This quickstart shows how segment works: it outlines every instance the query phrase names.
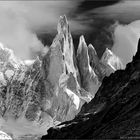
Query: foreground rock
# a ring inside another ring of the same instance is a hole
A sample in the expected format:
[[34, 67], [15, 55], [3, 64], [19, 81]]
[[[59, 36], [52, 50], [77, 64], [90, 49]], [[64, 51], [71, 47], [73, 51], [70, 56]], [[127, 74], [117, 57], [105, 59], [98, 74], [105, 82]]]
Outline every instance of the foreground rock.
[[42, 139], [57, 139], [61, 138], [66, 139], [118, 139], [123, 138], [121, 139], [133, 138], [140, 139], [140, 39], [138, 45], [138, 50], [136, 54], [133, 58], [133, 61], [127, 65], [125, 70], [119, 70], [112, 74], [108, 77], [105, 77], [103, 81], [101, 86], [96, 94], [94, 99], [89, 103], [83, 106], [81, 111], [72, 121], [68, 121], [61, 124], [54, 128], [48, 129], [48, 135], [42, 137]]

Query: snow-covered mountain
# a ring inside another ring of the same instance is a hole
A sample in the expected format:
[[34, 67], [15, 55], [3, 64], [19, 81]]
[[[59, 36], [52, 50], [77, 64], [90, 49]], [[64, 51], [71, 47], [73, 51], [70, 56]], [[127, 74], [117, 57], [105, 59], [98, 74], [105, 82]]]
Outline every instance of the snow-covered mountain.
[[113, 69], [112, 70], [116, 71], [118, 69], [123, 69], [123, 65], [119, 57], [116, 56], [112, 51], [107, 48], [106, 49], [101, 59], [101, 62], [107, 66], [111, 66], [109, 67]]
[[12, 135], [13, 138], [22, 138], [30, 136], [34, 139], [46, 133], [47, 129], [61, 122], [71, 120], [78, 114], [81, 109], [82, 105], [91, 101], [94, 97], [97, 91], [101, 84], [103, 78], [118, 69], [121, 69], [122, 67], [121, 63], [118, 57], [114, 55], [111, 51], [107, 50], [100, 61], [94, 48], [91, 44], [87, 45], [83, 36], [80, 37], [79, 42], [77, 53], [75, 53], [72, 37], [69, 29], [69, 25], [65, 16], [61, 16], [59, 20], [57, 28], [57, 34], [52, 43], [48, 51], [41, 58], [37, 57], [36, 60], [28, 61], [22, 61], [15, 57], [13, 52], [9, 49], [5, 47], [1, 44], [0, 47], [0, 123], [0, 130]]

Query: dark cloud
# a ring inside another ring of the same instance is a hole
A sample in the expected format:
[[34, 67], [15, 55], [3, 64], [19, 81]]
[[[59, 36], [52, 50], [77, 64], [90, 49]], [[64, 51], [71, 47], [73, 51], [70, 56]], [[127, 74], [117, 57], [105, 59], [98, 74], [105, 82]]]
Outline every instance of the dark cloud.
[[[96, 45], [95, 47], [98, 52], [98, 55], [101, 56], [103, 51], [105, 47], [102, 46], [97, 43], [99, 41], [97, 41], [100, 37], [101, 36], [96, 34], [108, 34], [107, 36], [111, 37], [112, 34], [112, 31], [111, 34], [105, 30], [105, 28], [109, 28], [109, 26], [116, 22], [115, 21], [103, 19], [104, 18], [99, 19], [95, 19], [93, 15], [92, 14], [91, 16], [89, 11], [91, 11], [97, 8], [107, 6], [112, 5], [118, 2], [120, 2], [120, 0], [80, 0], [75, 4], [77, 4], [75, 8], [74, 8], [68, 12], [67, 13], [67, 17], [70, 25], [70, 29], [72, 33], [74, 40], [75, 48], [77, 48], [79, 40], [79, 36], [82, 34], [84, 35], [88, 44], [91, 43]], [[56, 32], [53, 34], [52, 32], [51, 35], [48, 40], [49, 33], [39, 33], [38, 35], [42, 40], [43, 42], [48, 43], [49, 46], [50, 44], [50, 40], [54, 37]], [[113, 40], [111, 38], [109, 39]], [[110, 47], [110, 45], [107, 46]], [[107, 42], [106, 39], [105, 41]], [[80, 27], [81, 25], [81, 29]], [[110, 42], [112, 42], [111, 40]], [[102, 33], [101, 32], [102, 30]], [[106, 33], [103, 33], [104, 32]], [[112, 46], [112, 43], [111, 44]]]
[[[122, 0], [120, 1], [115, 1], [117, 3], [111, 4], [113, 5], [100, 6], [96, 8], [91, 9], [87, 11], [86, 12], [84, 15], [86, 17], [91, 18], [95, 17], [93, 18], [104, 18], [109, 20], [112, 19], [118, 20], [120, 23], [125, 24], [129, 24], [129, 23], [140, 19], [140, 13], [139, 15], [140, 9], [140, 1], [138, 0]], [[113, 1], [111, 1], [111, 2], [115, 2]], [[100, 2], [102, 3], [101, 0]], [[103, 2], [104, 4], [104, 1]]]
[[92, 10], [96, 8], [103, 7], [115, 4], [121, 1], [122, 0], [83, 0], [78, 6], [77, 11], [76, 9], [77, 13], [82, 13]]
[[85, 41], [86, 39], [87, 44], [92, 43], [94, 46], [96, 50], [99, 57], [101, 57], [106, 47], [111, 48], [113, 45], [113, 38], [114, 40], [113, 34], [116, 26], [116, 20], [114, 19], [108, 19], [105, 17], [101, 17], [101, 18], [95, 14], [91, 13], [95, 10], [102, 7], [107, 7], [115, 4], [121, 2], [120, 0], [91, 0], [85, 0], [80, 2], [77, 8], [74, 12], [69, 15], [73, 21], [78, 22], [86, 27], [88, 27], [89, 30], [83, 31], [82, 32], [78, 30], [77, 34], [76, 34], [73, 32], [75, 48], [77, 48], [78, 44], [79, 37], [82, 33], [85, 37]]

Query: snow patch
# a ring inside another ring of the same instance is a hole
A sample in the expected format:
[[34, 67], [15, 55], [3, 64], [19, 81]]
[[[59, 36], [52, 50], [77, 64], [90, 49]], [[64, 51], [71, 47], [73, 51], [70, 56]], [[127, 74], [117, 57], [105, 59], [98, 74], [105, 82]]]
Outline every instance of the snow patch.
[[66, 92], [68, 95], [73, 101], [76, 106], [77, 111], [78, 109], [80, 104], [80, 100], [79, 97], [70, 90], [67, 88], [66, 87]]

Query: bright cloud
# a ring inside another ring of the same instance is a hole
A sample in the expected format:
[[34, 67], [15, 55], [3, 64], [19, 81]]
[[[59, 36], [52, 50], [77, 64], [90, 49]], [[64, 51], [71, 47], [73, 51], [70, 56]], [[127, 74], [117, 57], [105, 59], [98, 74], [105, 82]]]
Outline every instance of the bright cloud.
[[[36, 35], [37, 32], [51, 32], [56, 31], [57, 23], [60, 16], [65, 14], [67, 15], [70, 11], [75, 9], [78, 3], [79, 2], [69, 1], [71, 0], [67, 0], [65, 1], [0, 1], [0, 41], [8, 47], [14, 50], [16, 56], [17, 56], [24, 60], [27, 59], [31, 59], [35, 57], [36, 53], [40, 52], [44, 46], [38, 39]], [[75, 29], [79, 30], [84, 28], [81, 24], [74, 21], [70, 22], [72, 26], [72, 30]]]
[[140, 36], [140, 19], [139, 21], [135, 21], [127, 25], [118, 25], [115, 31], [115, 37], [114, 44], [112, 50], [114, 53], [122, 59], [124, 65], [125, 65], [129, 62], [132, 61], [132, 58], [135, 54], [137, 50], [137, 43]]

